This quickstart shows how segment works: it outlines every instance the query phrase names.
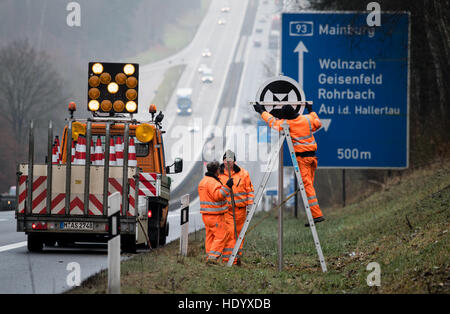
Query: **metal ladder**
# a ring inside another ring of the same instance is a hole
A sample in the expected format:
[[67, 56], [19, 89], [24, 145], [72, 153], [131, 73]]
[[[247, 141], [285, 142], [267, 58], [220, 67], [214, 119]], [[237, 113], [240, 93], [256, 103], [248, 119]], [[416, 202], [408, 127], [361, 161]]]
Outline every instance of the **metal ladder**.
[[296, 158], [289, 130], [288, 124], [285, 121], [282, 125], [281, 138], [279, 143], [271, 155], [269, 164], [258, 188], [255, 198], [242, 229], [237, 240], [227, 265], [228, 267], [232, 266], [249, 225], [262, 197], [265, 188], [271, 173], [278, 159], [277, 157], [281, 150], [285, 141], [287, 142], [292, 162], [299, 187], [305, 210], [313, 237], [314, 242], [321, 266], [323, 272], [327, 271], [326, 265], [319, 239], [311, 212], [303, 182]]

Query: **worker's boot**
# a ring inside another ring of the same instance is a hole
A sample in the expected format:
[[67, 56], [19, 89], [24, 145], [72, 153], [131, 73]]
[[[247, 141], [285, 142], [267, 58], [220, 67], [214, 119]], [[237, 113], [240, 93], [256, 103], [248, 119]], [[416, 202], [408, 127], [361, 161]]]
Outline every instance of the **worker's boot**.
[[216, 265], [218, 264], [218, 260], [216, 259], [214, 259], [208, 258], [206, 262], [207, 265]]
[[[316, 218], [314, 218], [314, 222], [315, 224], [321, 222], [325, 220], [326, 219], [322, 216]], [[309, 227], [310, 226], [309, 222], [305, 224], [305, 227]]]

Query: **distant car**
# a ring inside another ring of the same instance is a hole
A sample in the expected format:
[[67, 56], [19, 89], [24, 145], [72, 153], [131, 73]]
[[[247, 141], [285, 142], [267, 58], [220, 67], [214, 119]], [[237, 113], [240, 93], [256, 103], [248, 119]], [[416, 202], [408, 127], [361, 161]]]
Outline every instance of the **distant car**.
[[204, 83], [211, 83], [213, 82], [213, 78], [212, 71], [210, 68], [205, 68], [207, 69], [204, 69], [202, 74], [201, 81]]
[[262, 31], [262, 28], [259, 28], [255, 29], [255, 32], [258, 33], [262, 33], [263, 29]]
[[208, 48], [205, 48], [202, 53], [202, 56], [205, 57], [211, 57], [212, 53], [211, 52]]
[[16, 186], [11, 186], [9, 190], [9, 192], [4, 193], [0, 195], [0, 210], [15, 210], [16, 204]]
[[204, 70], [208, 68], [206, 64], [200, 64], [199, 68], [198, 66], [198, 71], [199, 73], [203, 73]]
[[261, 47], [262, 45], [260, 40], [254, 40], [254, 47]]
[[230, 7], [226, 6], [227, 7], [222, 7], [221, 10], [221, 12], [226, 13], [228, 13], [230, 11]]
[[219, 19], [218, 24], [220, 25], [222, 25], [226, 24], [226, 20], [224, 19]]
[[260, 21], [258, 22], [262, 23], [266, 23], [266, 19], [264, 18], [262, 18], [258, 20]]

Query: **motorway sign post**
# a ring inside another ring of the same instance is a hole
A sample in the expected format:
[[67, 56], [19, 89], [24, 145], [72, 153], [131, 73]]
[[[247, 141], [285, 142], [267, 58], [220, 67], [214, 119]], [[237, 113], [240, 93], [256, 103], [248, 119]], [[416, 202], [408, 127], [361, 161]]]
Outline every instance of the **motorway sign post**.
[[282, 74], [297, 80], [308, 99], [313, 101], [313, 107], [324, 125], [314, 135], [318, 144], [317, 154], [320, 168], [354, 168], [399, 169], [408, 167], [409, 149], [409, 35], [410, 16], [406, 13], [381, 13], [381, 26], [369, 27], [366, 20], [369, 12], [310, 12], [306, 13], [282, 13]]

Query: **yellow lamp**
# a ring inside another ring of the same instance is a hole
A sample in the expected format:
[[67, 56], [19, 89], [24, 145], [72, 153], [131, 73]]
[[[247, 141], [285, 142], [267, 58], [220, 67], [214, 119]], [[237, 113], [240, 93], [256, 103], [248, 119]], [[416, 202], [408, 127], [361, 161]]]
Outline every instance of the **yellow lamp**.
[[136, 137], [139, 141], [143, 143], [147, 143], [151, 141], [153, 139], [155, 132], [154, 128], [151, 125], [147, 124], [140, 124], [136, 129]]

